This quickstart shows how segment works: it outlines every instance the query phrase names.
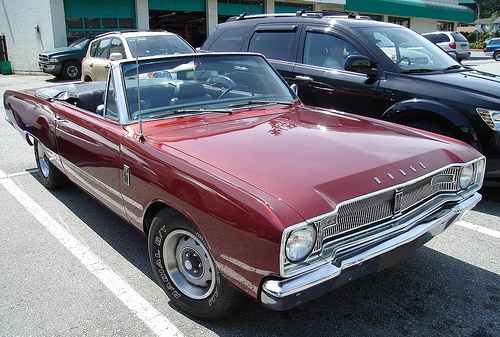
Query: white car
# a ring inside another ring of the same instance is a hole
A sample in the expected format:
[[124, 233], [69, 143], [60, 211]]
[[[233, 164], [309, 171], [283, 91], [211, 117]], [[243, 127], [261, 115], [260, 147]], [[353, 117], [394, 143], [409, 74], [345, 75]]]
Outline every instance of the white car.
[[188, 54], [195, 53], [195, 50], [183, 39], [176, 34], [164, 31], [162, 32], [141, 31], [131, 32], [130, 31], [124, 32], [116, 31], [102, 34], [95, 38], [89, 46], [85, 57], [82, 61], [82, 81], [86, 82], [95, 81], [102, 81], [106, 80], [110, 62], [112, 60], [136, 58], [136, 47], [138, 57], [159, 55], [180, 54]]
[[426, 33], [422, 34], [422, 35], [432, 42], [437, 45], [450, 54], [455, 56], [457, 61], [461, 62], [461, 60], [469, 58], [471, 54], [469, 50], [469, 43], [467, 39], [462, 34], [458, 32], [442, 31]]

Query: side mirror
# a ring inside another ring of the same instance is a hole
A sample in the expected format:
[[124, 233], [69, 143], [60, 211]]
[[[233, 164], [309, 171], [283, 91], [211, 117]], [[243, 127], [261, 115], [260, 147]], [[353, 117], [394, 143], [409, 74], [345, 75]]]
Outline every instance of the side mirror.
[[294, 84], [291, 84], [290, 88], [291, 86], [291, 88], [298, 97], [298, 85], [296, 83], [292, 83]]
[[347, 57], [345, 62], [344, 69], [348, 71], [356, 72], [365, 74], [369, 76], [374, 76], [378, 74], [377, 63], [373, 62], [367, 57], [363, 55], [351, 55]]
[[111, 52], [110, 59], [111, 61], [123, 59], [123, 55], [121, 53], [117, 52], [113, 52], [112, 54]]

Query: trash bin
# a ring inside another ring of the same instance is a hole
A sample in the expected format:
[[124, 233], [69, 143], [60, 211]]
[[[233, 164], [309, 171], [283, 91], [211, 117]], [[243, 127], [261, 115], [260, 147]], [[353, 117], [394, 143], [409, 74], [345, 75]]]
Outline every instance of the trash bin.
[[0, 72], [5, 75], [9, 75], [13, 73], [12, 72], [10, 61], [0, 61]]

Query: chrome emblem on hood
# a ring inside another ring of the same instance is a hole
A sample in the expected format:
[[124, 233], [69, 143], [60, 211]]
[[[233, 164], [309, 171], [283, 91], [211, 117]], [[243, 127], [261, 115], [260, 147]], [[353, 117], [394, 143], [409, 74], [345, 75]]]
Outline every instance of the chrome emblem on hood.
[[399, 189], [395, 191], [395, 193], [393, 201], [393, 214], [396, 215], [401, 212], [402, 207], [402, 203], [403, 189]]

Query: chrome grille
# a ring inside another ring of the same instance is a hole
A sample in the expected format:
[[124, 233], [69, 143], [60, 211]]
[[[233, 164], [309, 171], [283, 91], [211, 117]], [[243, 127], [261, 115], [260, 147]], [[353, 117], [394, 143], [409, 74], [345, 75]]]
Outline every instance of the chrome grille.
[[39, 62], [47, 63], [49, 60], [49, 59], [48, 55], [40, 54], [39, 55]]
[[[360, 199], [341, 205], [338, 209], [336, 220], [332, 225], [323, 226], [319, 223], [315, 224], [320, 231], [318, 238], [322, 241], [331, 237], [351, 231], [356, 229], [397, 215], [429, 199], [439, 193], [459, 190], [459, 183], [457, 178], [460, 172], [460, 167], [450, 167], [436, 174], [422, 179], [411, 184], [400, 187]], [[322, 242], [317, 242], [315, 248], [319, 249], [322, 245]], [[398, 194], [398, 206], [395, 206], [397, 192]]]

